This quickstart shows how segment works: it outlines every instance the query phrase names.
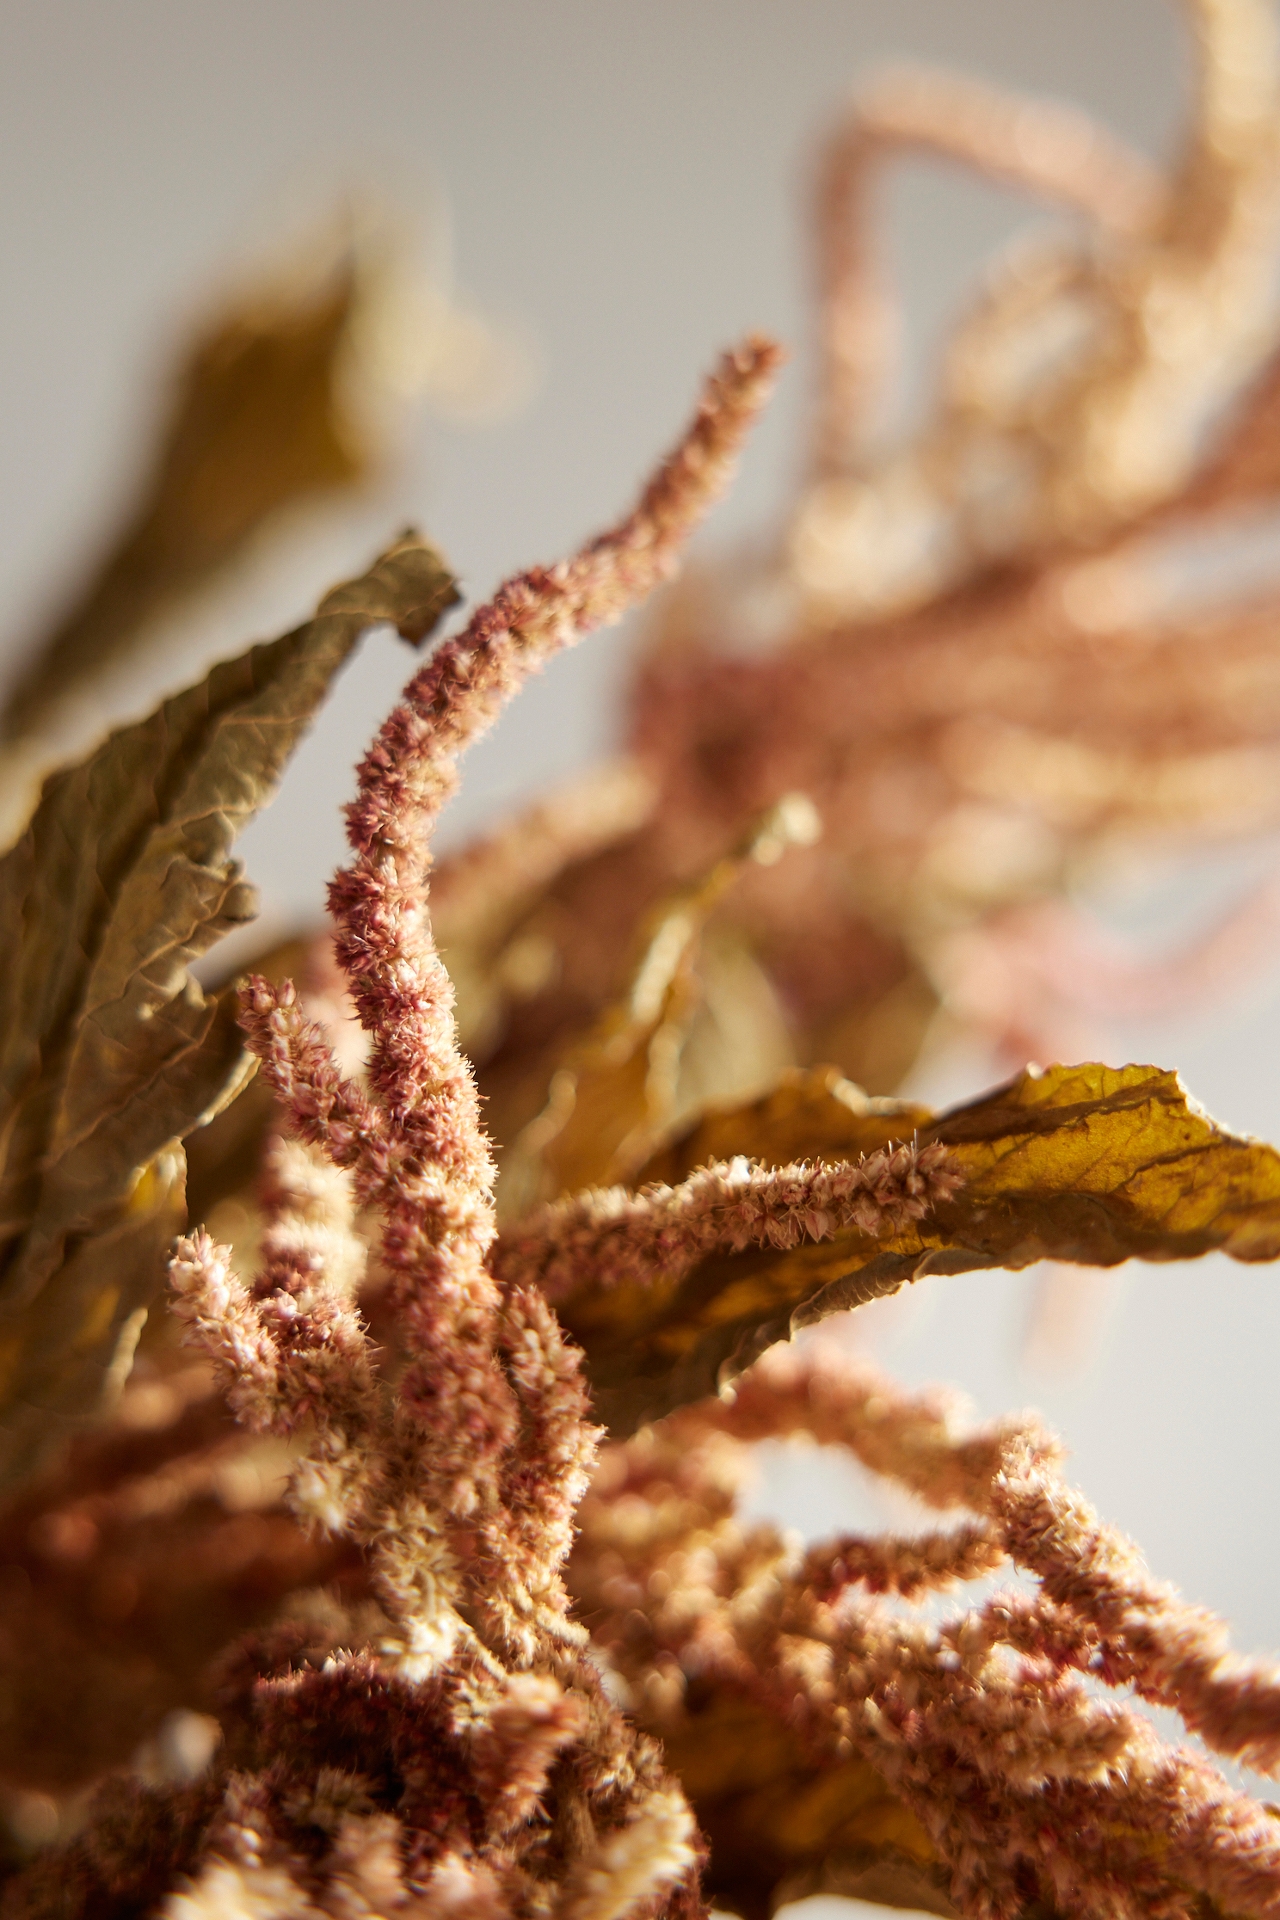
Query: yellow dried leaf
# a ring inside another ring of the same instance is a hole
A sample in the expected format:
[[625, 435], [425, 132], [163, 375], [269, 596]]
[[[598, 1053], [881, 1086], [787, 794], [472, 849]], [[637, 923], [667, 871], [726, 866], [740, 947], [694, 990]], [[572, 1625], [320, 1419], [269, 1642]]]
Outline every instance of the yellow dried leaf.
[[[161, 1251], [181, 1219], [183, 1160], [176, 1143], [230, 1100], [248, 1073], [231, 994], [208, 999], [189, 975], [189, 964], [255, 913], [254, 895], [228, 851], [237, 834], [273, 791], [290, 752], [363, 630], [386, 621], [418, 641], [457, 595], [435, 550], [407, 536], [361, 577], [329, 592], [312, 622], [215, 669], [204, 682], [169, 700], [147, 720], [113, 734], [88, 760], [49, 779], [29, 829], [0, 864], [0, 947], [7, 958], [0, 984], [0, 1346], [10, 1359], [0, 1396], [0, 1480], [24, 1468], [58, 1421], [92, 1411], [120, 1331], [159, 1283]], [[109, 1313], [98, 1304], [115, 1290]]]
[[765, 1100], [701, 1119], [641, 1170], [640, 1181], [678, 1182], [698, 1164], [740, 1153], [777, 1166], [797, 1159], [848, 1160], [902, 1138], [945, 1142], [965, 1183], [959, 1194], [906, 1231], [877, 1238], [851, 1229], [783, 1251], [762, 1247], [710, 1256], [681, 1278], [604, 1291], [585, 1284], [561, 1307], [562, 1317], [587, 1351], [598, 1407], [619, 1433], [727, 1383], [767, 1346], [837, 1310], [852, 1307], [930, 1273], [1026, 1266], [1045, 1258], [1106, 1267], [1128, 1259], [1180, 1260], [1220, 1249], [1243, 1261], [1280, 1256], [1280, 1155], [1270, 1146], [1220, 1129], [1186, 1094], [1175, 1074], [1143, 1065], [1117, 1069], [1091, 1064], [1028, 1070], [981, 1099], [936, 1116], [919, 1106], [867, 1099], [830, 1069], [794, 1075]]

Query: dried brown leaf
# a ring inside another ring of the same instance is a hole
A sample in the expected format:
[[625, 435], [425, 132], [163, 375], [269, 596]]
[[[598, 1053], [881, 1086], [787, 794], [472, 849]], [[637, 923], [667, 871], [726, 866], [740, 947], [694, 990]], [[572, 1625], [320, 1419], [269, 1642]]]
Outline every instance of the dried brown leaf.
[[711, 1850], [704, 1881], [712, 1905], [761, 1920], [785, 1903], [820, 1892], [952, 1916], [947, 1873], [919, 1821], [870, 1764], [854, 1753], [839, 1759], [815, 1759], [780, 1720], [742, 1692], [721, 1685], [695, 1701], [676, 1726], [661, 1727], [665, 1757], [679, 1777]]
[[0, 1478], [19, 1472], [60, 1420], [91, 1411], [119, 1340], [161, 1278], [161, 1250], [181, 1220], [183, 1163], [178, 1141], [225, 1105], [248, 1071], [230, 994], [207, 999], [187, 970], [222, 934], [254, 917], [254, 895], [228, 851], [237, 834], [272, 792], [290, 752], [362, 631], [385, 620], [419, 640], [457, 595], [435, 550], [407, 535], [361, 578], [334, 588], [304, 627], [214, 669], [205, 681], [166, 702], [151, 718], [113, 734], [84, 764], [51, 777], [27, 833], [0, 863], [0, 945], [6, 954], [0, 1008]]
[[0, 738], [10, 740], [36, 729], [75, 681], [114, 662], [148, 619], [232, 559], [276, 510], [309, 494], [358, 482], [371, 464], [345, 398], [344, 378], [354, 315], [367, 290], [353, 263], [336, 272], [266, 301], [260, 295], [230, 308], [197, 339], [181, 372], [150, 471], [122, 534], [78, 599], [35, 652], [8, 696], [0, 726]]
[[625, 996], [604, 1010], [589, 1033], [570, 1049], [551, 1081], [546, 1107], [521, 1134], [504, 1169], [504, 1213], [515, 1219], [534, 1201], [629, 1177], [687, 1105], [680, 1099], [682, 1060], [704, 997], [700, 963], [703, 938], [710, 918], [748, 865], [773, 865], [790, 845], [811, 841], [819, 831], [816, 816], [805, 797], [793, 793], [768, 810], [741, 842], [692, 884], [672, 891], [644, 920]]
[[746, 1107], [705, 1117], [642, 1168], [640, 1179], [677, 1182], [703, 1161], [742, 1153], [776, 1166], [798, 1159], [846, 1160], [911, 1136], [946, 1143], [965, 1184], [958, 1194], [908, 1230], [878, 1238], [851, 1229], [783, 1251], [762, 1247], [708, 1257], [680, 1280], [602, 1290], [585, 1283], [559, 1311], [586, 1350], [599, 1410], [618, 1433], [729, 1382], [765, 1348], [800, 1327], [930, 1274], [1029, 1265], [1044, 1258], [1107, 1267], [1128, 1259], [1181, 1260], [1219, 1249], [1242, 1261], [1270, 1260], [1280, 1255], [1280, 1153], [1266, 1144], [1225, 1132], [1188, 1097], [1175, 1074], [1151, 1067], [1086, 1065], [1027, 1071], [977, 1101], [936, 1116], [920, 1106], [867, 1099], [830, 1069], [794, 1075], [771, 1095]]

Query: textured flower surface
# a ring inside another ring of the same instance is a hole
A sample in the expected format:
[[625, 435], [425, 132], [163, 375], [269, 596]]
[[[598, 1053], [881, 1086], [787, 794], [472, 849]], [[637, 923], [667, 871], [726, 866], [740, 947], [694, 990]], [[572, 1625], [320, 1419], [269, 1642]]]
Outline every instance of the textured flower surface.
[[[671, 580], [688, 537], [725, 486], [781, 356], [755, 337], [721, 359], [689, 427], [625, 518], [562, 563], [517, 575], [428, 653], [361, 763], [327, 934], [206, 995], [186, 968], [253, 908], [228, 846], [362, 630], [382, 622], [421, 645], [459, 598], [441, 557], [408, 533], [293, 633], [224, 667], [50, 782], [0, 873], [0, 928], [14, 959], [0, 993], [0, 1651], [0, 1920], [695, 1920], [713, 1905], [756, 1920], [815, 1890], [983, 1920], [1280, 1917], [1280, 1822], [1239, 1775], [1280, 1773], [1280, 1669], [1233, 1652], [1225, 1625], [1162, 1582], [1063, 1476], [1061, 1445], [1032, 1415], [971, 1427], [946, 1394], [907, 1395], [819, 1323], [931, 1274], [1036, 1264], [1280, 1257], [1280, 1152], [1222, 1129], [1157, 1067], [1038, 1066], [943, 1114], [889, 1095], [941, 991], [1018, 1055], [1106, 976], [1060, 898], [1071, 859], [1119, 831], [1243, 832], [1274, 812], [1268, 599], [1187, 621], [1142, 600], [1153, 534], [1276, 491], [1263, 241], [1279, 220], [1276, 60], [1261, 0], [1198, 0], [1199, 100], [1178, 178], [1161, 177], [1078, 119], [928, 76], [886, 82], [837, 134], [823, 174], [825, 391], [811, 481], [774, 558], [666, 602], [665, 633], [641, 670], [635, 758], [554, 797], [433, 874], [432, 838], [464, 754], [532, 671]], [[879, 451], [866, 423], [886, 317], [861, 240], [866, 182], [882, 154], [911, 146], [953, 155], [1075, 207], [1084, 236], [1020, 256], [995, 276], [951, 352], [937, 415], [906, 449]], [[756, 1442], [792, 1436], [844, 1451], [913, 1502], [914, 1526], [804, 1545], [738, 1511]], [[158, 1256], [180, 1219], [185, 1141], [192, 1219], [168, 1262], [170, 1313], [142, 1329]], [[307, 346], [306, 409], [325, 401], [335, 321]], [[715, 648], [774, 623], [773, 654]], [[285, 459], [270, 498], [319, 482]], [[94, 1386], [106, 1410], [66, 1435]]]

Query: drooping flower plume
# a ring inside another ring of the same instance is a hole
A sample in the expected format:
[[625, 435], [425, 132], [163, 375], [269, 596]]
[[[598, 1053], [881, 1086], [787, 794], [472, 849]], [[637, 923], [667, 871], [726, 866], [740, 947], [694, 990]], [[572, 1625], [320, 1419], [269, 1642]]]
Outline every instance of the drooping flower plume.
[[[756, 1920], [815, 1890], [984, 1920], [1278, 1920], [1280, 1825], [1210, 1758], [1280, 1772], [1280, 1668], [1235, 1653], [1225, 1624], [1160, 1581], [1064, 1476], [1062, 1446], [1030, 1415], [970, 1427], [945, 1393], [905, 1394], [818, 1324], [929, 1275], [1003, 1265], [1280, 1256], [1280, 1153], [1218, 1126], [1159, 1068], [1038, 1066], [943, 1114], [890, 1096], [941, 997], [1022, 1060], [1029, 1035], [1135, 989], [1061, 897], [1077, 861], [1125, 833], [1234, 834], [1275, 814], [1272, 600], [1189, 616], [1152, 591], [1149, 542], [1232, 503], [1275, 497], [1274, 391], [1260, 241], [1280, 224], [1277, 58], [1261, 0], [1196, 0], [1198, 102], [1179, 173], [1157, 171], [1078, 118], [928, 75], [885, 80], [834, 133], [820, 181], [822, 387], [811, 469], [782, 541], [668, 598], [634, 698], [633, 750], [433, 871], [432, 838], [464, 753], [533, 670], [671, 580], [686, 540], [725, 485], [780, 358], [755, 338], [719, 362], [690, 427], [624, 519], [564, 562], [517, 575], [424, 659], [360, 765], [328, 931], [207, 996], [185, 968], [252, 908], [228, 846], [363, 627], [385, 621], [419, 645], [458, 600], [441, 557], [409, 533], [284, 639], [228, 665], [49, 784], [25, 837], [0, 864], [0, 919], [17, 958], [0, 994], [0, 1168], [10, 1229], [0, 1320], [0, 1648], [17, 1647], [0, 1693], [0, 1920], [704, 1920], [710, 1905]], [[1085, 227], [998, 270], [950, 349], [937, 408], [915, 440], [886, 454], [874, 435], [890, 313], [869, 244], [869, 191], [883, 159], [907, 148], [951, 156], [1073, 208]], [[802, 1542], [738, 1509], [758, 1441], [837, 1447], [918, 1503], [892, 1529]], [[169, 1262], [172, 1338], [144, 1325], [147, 1280], [180, 1219], [185, 1136], [194, 1227]], [[61, 1453], [49, 1438], [89, 1377], [115, 1400]], [[1188, 979], [1245, 944], [1249, 907], [1182, 966]], [[1167, 1740], [1143, 1707], [1180, 1715], [1191, 1744]]]

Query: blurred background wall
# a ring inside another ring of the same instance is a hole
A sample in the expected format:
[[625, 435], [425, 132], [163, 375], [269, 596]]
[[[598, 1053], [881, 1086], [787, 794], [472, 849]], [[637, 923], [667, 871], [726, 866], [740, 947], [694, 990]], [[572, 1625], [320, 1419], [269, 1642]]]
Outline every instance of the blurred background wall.
[[[1150, 153], [1164, 152], [1177, 129], [1187, 58], [1175, 9], [1157, 0], [653, 0], [358, 0], [6, 0], [0, 87], [0, 211], [7, 296], [1, 305], [0, 603], [6, 664], [71, 588], [124, 504], [158, 406], [166, 353], [187, 324], [250, 263], [298, 240], [351, 198], [385, 208], [438, 271], [449, 246], [459, 293], [504, 330], [531, 376], [524, 406], [483, 427], [416, 410], [391, 477], [362, 505], [298, 522], [282, 552], [201, 611], [156, 670], [169, 683], [293, 619], [398, 524], [415, 519], [442, 543], [475, 596], [513, 568], [558, 555], [615, 513], [684, 416], [698, 376], [718, 348], [751, 326], [777, 332], [794, 357], [734, 494], [702, 538], [714, 544], [770, 526], [796, 473], [809, 383], [806, 192], [814, 144], [850, 86], [887, 57], [911, 56], [1074, 100]], [[957, 1379], [987, 1412], [1035, 1399], [1069, 1435], [1079, 1478], [1107, 1514], [1138, 1535], [1156, 1569], [1233, 1618], [1242, 1646], [1280, 1646], [1280, 1288], [1275, 1271], [1208, 1262], [1191, 1269], [1141, 1269], [1108, 1282], [1108, 1324], [1082, 1371], [1033, 1378], [1018, 1357], [1028, 1281], [1009, 1274], [931, 1282], [873, 1326], [880, 1352], [906, 1379]], [[315, 911], [342, 847], [337, 812], [351, 765], [408, 669], [403, 649], [386, 639], [366, 648], [245, 850], [272, 928]], [[607, 747], [626, 668], [626, 634], [595, 641], [533, 686], [474, 757], [448, 827], [451, 840]], [[981, 259], [1027, 212], [1013, 196], [912, 163], [898, 173], [883, 206], [909, 314], [907, 405], [926, 377], [931, 343]], [[1280, 982], [1259, 980], [1190, 1024], [1114, 1033], [1113, 1055], [1181, 1066], [1193, 1090], [1227, 1122], [1280, 1138]], [[761, 1497], [812, 1529], [866, 1496], [812, 1455], [803, 1467], [772, 1478]], [[982, 1062], [953, 1069], [947, 1093], [974, 1090]]]
[[[912, 56], [1074, 99], [1153, 152], [1176, 135], [1185, 50], [1168, 0], [806, 0], [792, 9], [757, 0], [536, 0], [359, 0], [110, 0], [7, 0], [0, 94], [0, 208], [9, 294], [0, 313], [5, 432], [0, 570], [6, 654], [57, 605], [125, 503], [175, 337], [247, 265], [298, 243], [350, 203], [384, 209], [438, 263], [447, 216], [458, 288], [486, 314], [521, 334], [538, 363], [537, 387], [522, 412], [485, 431], [451, 427], [422, 407], [391, 484], [360, 518], [345, 512], [293, 566], [276, 566], [201, 635], [214, 652], [299, 611], [399, 519], [418, 518], [443, 544], [474, 595], [514, 568], [554, 556], [620, 509], [649, 462], [679, 427], [699, 376], [718, 349], [752, 326], [778, 333], [794, 359], [711, 541], [763, 526], [787, 495], [799, 461], [808, 389], [809, 270], [807, 192], [814, 147], [853, 84], [889, 57]], [[984, 256], [1029, 210], [1013, 195], [916, 164], [900, 169], [884, 205], [918, 363]], [[524, 702], [471, 774], [453, 826], [601, 747], [623, 651], [613, 639], [567, 660]], [[330, 748], [349, 763], [404, 670], [394, 650], [357, 670]], [[279, 817], [253, 853], [260, 881], [287, 907], [308, 902], [340, 846], [336, 826], [314, 859], [296, 846], [273, 867]], [[309, 804], [282, 803], [294, 829], [324, 832]]]

